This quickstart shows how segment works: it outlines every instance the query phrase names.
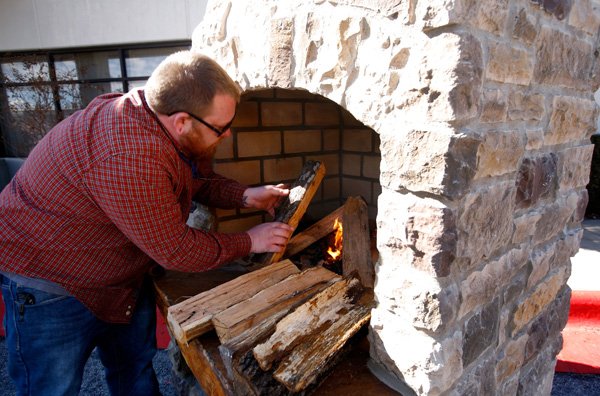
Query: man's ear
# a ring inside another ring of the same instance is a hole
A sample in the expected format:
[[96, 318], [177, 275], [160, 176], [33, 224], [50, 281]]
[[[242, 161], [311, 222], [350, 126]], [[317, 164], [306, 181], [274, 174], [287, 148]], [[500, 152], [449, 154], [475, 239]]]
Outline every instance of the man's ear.
[[190, 126], [189, 125], [188, 126], [190, 117], [185, 113], [183, 112], [179, 112], [172, 115], [172, 124], [174, 127], [174, 132], [175, 132], [180, 136], [185, 134]]

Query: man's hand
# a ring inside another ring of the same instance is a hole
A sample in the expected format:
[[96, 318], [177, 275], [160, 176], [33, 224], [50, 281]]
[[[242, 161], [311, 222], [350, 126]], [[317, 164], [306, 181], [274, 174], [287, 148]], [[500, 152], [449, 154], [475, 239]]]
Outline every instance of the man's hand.
[[247, 231], [251, 239], [252, 244], [251, 249], [251, 253], [276, 252], [281, 252], [285, 247], [293, 231], [292, 227], [284, 223], [278, 222], [270, 222], [258, 225]]
[[285, 188], [285, 184], [279, 184], [275, 186], [271, 185], [249, 188], [244, 191], [243, 198], [245, 207], [249, 207], [263, 210], [267, 212], [272, 216], [274, 216], [274, 209], [278, 206], [281, 199], [289, 194], [289, 189]]

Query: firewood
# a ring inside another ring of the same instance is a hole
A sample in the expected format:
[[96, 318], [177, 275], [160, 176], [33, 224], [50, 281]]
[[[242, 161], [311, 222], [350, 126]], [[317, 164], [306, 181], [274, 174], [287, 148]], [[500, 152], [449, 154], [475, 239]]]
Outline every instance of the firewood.
[[289, 354], [279, 365], [273, 374], [274, 378], [285, 385], [287, 389], [293, 392], [299, 392], [314, 384], [318, 377], [330, 370], [338, 355], [348, 340], [370, 320], [370, 308], [362, 305], [352, 305], [347, 312], [340, 315], [338, 319], [332, 322], [330, 327], [313, 332], [310, 338], [306, 339]]
[[275, 284], [289, 276], [300, 272], [296, 266], [289, 260], [284, 260], [268, 267], [242, 275], [230, 281], [185, 300], [168, 308], [167, 321], [176, 339], [182, 343], [187, 343], [192, 339], [212, 329], [212, 324], [211, 320], [214, 315], [240, 302], [250, 298], [259, 292]]
[[367, 205], [361, 197], [349, 197], [344, 205], [343, 218], [342, 222], [343, 226], [343, 241], [342, 258], [343, 274], [346, 275], [356, 272], [363, 286], [370, 288], [374, 288], [374, 278], [375, 278], [370, 246], [370, 240]]
[[228, 308], [214, 315], [212, 320], [216, 331], [221, 341], [225, 342], [230, 339], [275, 313], [281, 311], [289, 311], [327, 286], [329, 282], [340, 279], [338, 275], [322, 267], [314, 267], [293, 275], [261, 291], [250, 298]]
[[348, 310], [362, 290], [360, 283], [356, 278], [348, 277], [336, 282], [310, 299], [310, 301], [300, 306], [291, 314], [282, 319], [277, 325], [274, 333], [267, 341], [256, 346], [253, 350], [254, 356], [260, 366], [264, 370], [270, 370], [274, 361], [279, 361], [298, 345], [306, 341], [307, 336], [311, 338], [311, 334], [329, 326], [331, 322], [339, 320], [339, 316], [343, 315]]
[[321, 239], [336, 230], [334, 226], [336, 220], [341, 221], [343, 213], [344, 207], [341, 206], [305, 230], [293, 236], [288, 243], [283, 257], [290, 257], [303, 250], [315, 242]]
[[[286, 223], [295, 228], [306, 211], [311, 200], [318, 189], [326, 171], [325, 165], [318, 161], [307, 161], [304, 166], [299, 177], [291, 186], [289, 195], [277, 209], [273, 221]], [[254, 255], [249, 259], [252, 265], [248, 268], [252, 270], [263, 267], [278, 261], [282, 258], [284, 252], [277, 252], [275, 253], [263, 253]]]
[[261, 370], [254, 358], [252, 352], [252, 348], [259, 342], [265, 339], [274, 331], [276, 323], [288, 313], [280, 311], [253, 327], [236, 336], [219, 346], [218, 348], [229, 379], [236, 390], [238, 396], [255, 395], [259, 395], [263, 393], [260, 389], [266, 389], [270, 393], [264, 393], [269, 396], [285, 394], [287, 390], [284, 386], [273, 378], [271, 372]]

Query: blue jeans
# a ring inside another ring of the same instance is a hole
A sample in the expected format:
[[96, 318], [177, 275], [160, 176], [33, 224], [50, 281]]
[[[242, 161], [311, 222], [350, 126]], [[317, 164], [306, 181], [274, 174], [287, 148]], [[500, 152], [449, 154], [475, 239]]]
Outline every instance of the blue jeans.
[[2, 281], [2, 292], [6, 311], [4, 320], [8, 353], [8, 370], [19, 395], [77, 395], [80, 390], [84, 366], [93, 349], [97, 347], [100, 359], [104, 366], [108, 386], [112, 395], [160, 395], [158, 384], [152, 363], [156, 350], [155, 326], [156, 322], [154, 299], [150, 285], [146, 284], [138, 299], [137, 305], [130, 324], [111, 324], [99, 320], [75, 298], [46, 292], [22, 286], [1, 275]]

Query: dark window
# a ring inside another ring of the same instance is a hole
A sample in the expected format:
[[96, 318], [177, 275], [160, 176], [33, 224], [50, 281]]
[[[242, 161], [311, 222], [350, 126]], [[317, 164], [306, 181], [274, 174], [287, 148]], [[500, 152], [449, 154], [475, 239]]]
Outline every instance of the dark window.
[[179, 50], [189, 49], [191, 42], [178, 42], [124, 47], [125, 46], [98, 49], [56, 50], [32, 53], [0, 53], [0, 156], [17, 157], [25, 157], [50, 128], [63, 119], [76, 111], [85, 107], [95, 97], [101, 94], [112, 92], [124, 92], [144, 85], [154, 68], [168, 55]]

